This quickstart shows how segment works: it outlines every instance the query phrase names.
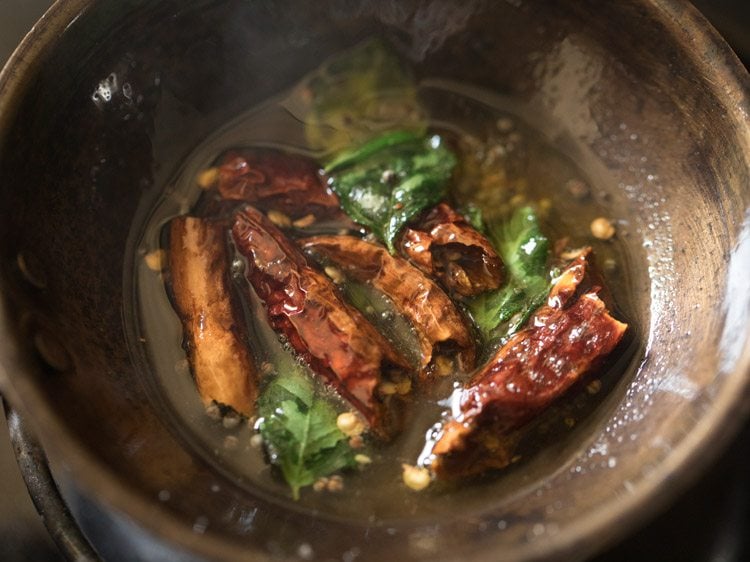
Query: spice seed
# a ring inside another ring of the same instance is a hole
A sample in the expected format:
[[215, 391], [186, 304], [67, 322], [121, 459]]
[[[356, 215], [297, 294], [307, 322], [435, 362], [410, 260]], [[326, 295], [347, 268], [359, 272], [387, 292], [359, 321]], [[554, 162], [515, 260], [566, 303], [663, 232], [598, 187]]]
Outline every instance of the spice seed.
[[334, 475], [328, 479], [327, 488], [328, 492], [338, 492], [344, 490], [344, 485], [343, 478], [339, 475]]
[[397, 388], [395, 384], [391, 382], [383, 382], [379, 387], [379, 391], [381, 395], [387, 396], [391, 395], [396, 394]]
[[311, 214], [308, 214], [296, 220], [292, 223], [295, 228], [305, 228], [310, 226], [315, 223], [316, 219], [315, 215]]
[[372, 463], [372, 459], [368, 456], [363, 454], [356, 454], [354, 457], [355, 462], [356, 462], [361, 465], [366, 465]]
[[399, 395], [404, 395], [408, 394], [411, 390], [412, 384], [411, 379], [406, 378], [396, 383], [396, 390]]
[[320, 492], [324, 491], [327, 487], [328, 482], [328, 478], [322, 477], [320, 478], [314, 482], [313, 486], [313, 490], [316, 492]]
[[291, 227], [292, 223], [291, 219], [285, 214], [275, 210], [270, 210], [267, 212], [267, 216], [271, 222], [277, 226], [282, 227]]
[[403, 471], [402, 478], [406, 486], [415, 491], [420, 491], [428, 487], [431, 482], [431, 478], [429, 472], [426, 468], [414, 466], [406, 464], [402, 464]]
[[592, 395], [598, 393], [601, 389], [602, 384], [600, 380], [596, 379], [590, 382], [586, 387], [587, 392]]
[[607, 240], [612, 238], [615, 234], [615, 227], [608, 218], [600, 217], [595, 219], [591, 222], [590, 229], [593, 236], [602, 240]]
[[337, 427], [346, 435], [350, 437], [360, 435], [364, 432], [364, 424], [353, 412], [344, 412], [337, 417]]
[[219, 171], [216, 167], [212, 167], [204, 170], [197, 175], [196, 181], [199, 187], [203, 189], [208, 189], [214, 186], [218, 182], [219, 176]]
[[145, 255], [144, 260], [148, 268], [154, 271], [161, 271], [166, 256], [164, 250], [158, 249], [160, 250], [155, 250]]
[[343, 283], [346, 279], [339, 269], [331, 266], [327, 266], [323, 269], [325, 273], [334, 283], [339, 284]]

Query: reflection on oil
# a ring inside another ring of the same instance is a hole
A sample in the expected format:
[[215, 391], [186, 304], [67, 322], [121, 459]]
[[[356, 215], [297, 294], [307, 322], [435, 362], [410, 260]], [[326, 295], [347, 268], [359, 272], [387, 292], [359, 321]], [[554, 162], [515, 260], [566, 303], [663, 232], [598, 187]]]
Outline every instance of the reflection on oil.
[[745, 216], [738, 239], [738, 243], [732, 251], [729, 261], [727, 276], [726, 296], [723, 305], [725, 316], [724, 336], [720, 341], [720, 368], [722, 373], [728, 373], [733, 371], [743, 352], [748, 346], [748, 342], [740, 336], [747, 333], [747, 325], [750, 312], [750, 209], [746, 209]]

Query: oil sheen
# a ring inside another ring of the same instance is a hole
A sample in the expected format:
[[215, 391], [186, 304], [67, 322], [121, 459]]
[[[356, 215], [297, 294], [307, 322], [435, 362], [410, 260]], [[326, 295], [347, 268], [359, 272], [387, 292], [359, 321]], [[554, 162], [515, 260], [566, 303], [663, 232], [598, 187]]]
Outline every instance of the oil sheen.
[[[322, 157], [306, 144], [303, 120], [295, 109], [298, 92], [288, 91], [239, 116], [196, 147], [180, 166], [141, 226], [134, 271], [136, 333], [132, 338], [145, 354], [147, 374], [157, 400], [186, 446], [215, 466], [217, 470], [258, 495], [292, 505], [287, 486], [268, 465], [251, 421], [204, 407], [193, 384], [184, 348], [181, 322], [170, 304], [160, 270], [164, 226], [174, 217], [190, 212], [203, 194], [195, 179], [226, 150], [238, 147], [271, 147], [316, 158]], [[418, 93], [430, 121], [430, 130], [442, 134], [457, 153], [460, 162], [452, 193], [457, 202], [477, 204], [488, 217], [505, 214], [514, 206], [532, 202], [540, 212], [544, 231], [552, 242], [566, 236], [571, 246], [591, 245], [617, 304], [615, 315], [630, 323], [631, 347], [637, 345], [638, 322], [631, 310], [630, 256], [619, 239], [600, 241], [591, 236], [590, 222], [601, 215], [624, 223], [628, 220], [607, 207], [607, 197], [545, 133], [544, 120], [514, 100], [456, 84], [430, 80], [420, 82]], [[558, 454], [576, 443], [576, 430], [628, 371], [630, 354], [611, 360], [607, 369], [562, 400], [532, 424], [518, 451], [517, 461], [500, 473], [490, 474], [464, 486], [437, 485], [417, 493], [404, 488], [401, 463], [414, 464], [423, 446], [426, 432], [440, 417], [455, 382], [468, 374], [444, 378], [410, 405], [404, 431], [387, 447], [369, 443], [364, 450], [373, 463], [343, 475], [344, 489], [335, 493], [304, 490], [296, 506], [330, 516], [367, 521], [448, 516], [460, 505], [462, 510], [481, 511], [489, 500], [512, 493], [545, 473]], [[282, 352], [278, 339], [266, 323], [260, 302], [248, 304], [249, 332], [254, 341], [255, 358], [260, 366], [271, 354]]]

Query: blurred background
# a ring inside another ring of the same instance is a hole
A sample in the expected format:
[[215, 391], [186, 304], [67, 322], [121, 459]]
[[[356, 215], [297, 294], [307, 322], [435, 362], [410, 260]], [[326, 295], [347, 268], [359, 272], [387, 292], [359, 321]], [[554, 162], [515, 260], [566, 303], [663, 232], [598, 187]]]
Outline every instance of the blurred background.
[[[644, 521], [640, 529], [590, 562], [660, 561], [703, 562], [740, 562], [750, 560], [750, 423], [735, 442], [704, 476], [665, 511], [651, 520]], [[0, 562], [41, 562], [62, 560], [34, 508], [21, 477], [9, 439], [4, 417], [0, 421]], [[746, 65], [750, 68], [750, 0], [695, 0], [694, 3], [724, 36]], [[22, 38], [52, 2], [48, 0], [0, 0], [0, 66], [4, 64]]]

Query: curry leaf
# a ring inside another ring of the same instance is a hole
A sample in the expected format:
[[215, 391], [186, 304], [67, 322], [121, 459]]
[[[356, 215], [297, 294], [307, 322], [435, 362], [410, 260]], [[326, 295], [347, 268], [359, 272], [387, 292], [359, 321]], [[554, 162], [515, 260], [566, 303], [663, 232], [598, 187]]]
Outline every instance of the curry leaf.
[[383, 131], [397, 127], [418, 132], [425, 131], [425, 120], [418, 103], [416, 86], [411, 71], [382, 40], [376, 39], [366, 41], [324, 62], [307, 80], [301, 87], [309, 99], [309, 110], [305, 118], [305, 131], [308, 142], [313, 149], [330, 152], [363, 142]]
[[538, 219], [531, 207], [524, 207], [516, 210], [508, 222], [491, 224], [488, 230], [491, 241], [502, 258], [509, 276], [508, 284], [498, 290], [482, 294], [469, 302], [469, 310], [474, 321], [486, 340], [505, 340], [522, 327], [536, 308], [542, 305], [549, 291], [550, 284], [548, 280], [547, 263], [549, 252], [549, 241], [541, 232]]
[[344, 211], [354, 220], [371, 229], [373, 233], [385, 243], [391, 253], [395, 253], [395, 239], [403, 226], [417, 214], [445, 198], [448, 182], [457, 161], [452, 152], [445, 147], [441, 136], [435, 135], [426, 137], [407, 131], [394, 131], [373, 139], [359, 147], [341, 153], [324, 169], [329, 175], [329, 184], [339, 197]]
[[471, 203], [470, 203], [459, 209], [459, 210], [469, 223], [478, 231], [485, 234], [485, 232], [483, 213], [481, 208]]
[[420, 138], [411, 132], [405, 131], [397, 131], [386, 134], [384, 134], [356, 148], [343, 151], [327, 165], [325, 166], [324, 171], [330, 173], [352, 165], [364, 160], [376, 154], [382, 150], [396, 146], [406, 142], [414, 141]]
[[491, 240], [500, 253], [513, 278], [522, 281], [545, 276], [546, 272], [546, 264], [549, 252], [549, 241], [541, 232], [538, 219], [532, 207], [521, 207], [514, 212], [509, 221], [490, 225], [489, 232]]
[[355, 465], [354, 454], [348, 443], [347, 436], [337, 428], [337, 410], [332, 400], [327, 398], [298, 367], [275, 377], [264, 389], [258, 401], [258, 413], [261, 418], [260, 431], [268, 448], [272, 463], [278, 466], [292, 491], [293, 498], [298, 500], [300, 488], [313, 484], [318, 478]]

